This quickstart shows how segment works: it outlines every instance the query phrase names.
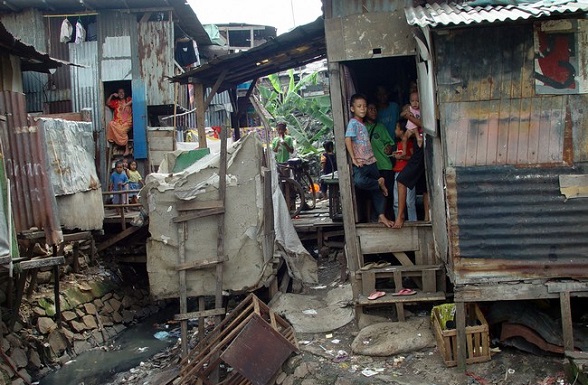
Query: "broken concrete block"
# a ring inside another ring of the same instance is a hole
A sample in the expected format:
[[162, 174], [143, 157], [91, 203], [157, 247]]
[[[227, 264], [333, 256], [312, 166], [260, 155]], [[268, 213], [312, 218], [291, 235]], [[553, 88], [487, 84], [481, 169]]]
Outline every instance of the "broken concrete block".
[[77, 318], [78, 317], [77, 314], [72, 311], [64, 311], [62, 314], [62, 319], [67, 322]]
[[23, 348], [17, 347], [12, 349], [11, 350], [10, 357], [13, 361], [15, 364], [17, 368], [22, 368], [27, 366], [28, 361], [25, 350]]
[[91, 315], [87, 315], [83, 317], [83, 323], [86, 325], [87, 329], [94, 329], [98, 327], [98, 326], [96, 322], [95, 316]]
[[88, 314], [92, 315], [96, 314], [97, 310], [94, 304], [92, 303], [85, 303], [84, 306], [85, 312]]
[[60, 356], [64, 352], [67, 347], [66, 339], [59, 330], [54, 330], [48, 335], [47, 340], [52, 351], [55, 356]]

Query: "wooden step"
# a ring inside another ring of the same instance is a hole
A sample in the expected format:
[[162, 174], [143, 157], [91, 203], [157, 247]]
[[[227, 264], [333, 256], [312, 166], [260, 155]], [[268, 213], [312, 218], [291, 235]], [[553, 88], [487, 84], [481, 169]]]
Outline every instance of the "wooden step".
[[426, 265], [396, 266], [390, 266], [382, 268], [374, 268], [367, 270], [360, 270], [356, 271], [360, 274], [370, 274], [375, 273], [379, 279], [379, 277], [385, 277], [388, 273], [391, 278], [395, 271], [406, 273], [414, 272], [419, 273], [426, 270], [431, 270], [438, 271], [443, 269], [443, 264], [436, 264], [434, 265]]
[[393, 292], [386, 292], [385, 290], [381, 290], [387, 293], [385, 296], [378, 298], [374, 300], [370, 300], [364, 295], [359, 295], [356, 303], [361, 306], [366, 306], [381, 305], [401, 303], [426, 302], [444, 301], [446, 298], [445, 293], [441, 291], [437, 292], [418, 292], [414, 295], [392, 296]]

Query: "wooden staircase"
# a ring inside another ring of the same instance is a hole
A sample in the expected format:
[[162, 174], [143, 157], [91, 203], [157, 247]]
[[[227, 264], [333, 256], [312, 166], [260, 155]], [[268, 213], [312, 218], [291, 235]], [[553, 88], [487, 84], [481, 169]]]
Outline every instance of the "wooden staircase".
[[[408, 303], [425, 302], [437, 302], [445, 300], [446, 282], [444, 268], [435, 256], [431, 224], [423, 222], [406, 222], [402, 229], [392, 229], [372, 224], [357, 224], [357, 231], [361, 252], [359, 263], [360, 269], [356, 271], [355, 276], [360, 283], [355, 300], [357, 313], [362, 312], [364, 307], [375, 306], [395, 305], [399, 322], [405, 320], [404, 305]], [[369, 268], [369, 261], [379, 254], [384, 254], [390, 257], [386, 260], [391, 266]], [[417, 294], [407, 295], [392, 295], [404, 289], [408, 282]], [[375, 290], [386, 292], [384, 296], [371, 300], [367, 297]], [[388, 288], [382, 289], [379, 283], [385, 283]], [[389, 286], [393, 282], [393, 289]]]

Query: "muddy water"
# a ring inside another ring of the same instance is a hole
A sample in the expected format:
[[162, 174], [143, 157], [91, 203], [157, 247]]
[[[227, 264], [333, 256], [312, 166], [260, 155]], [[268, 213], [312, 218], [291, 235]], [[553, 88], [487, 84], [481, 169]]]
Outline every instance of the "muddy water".
[[97, 385], [106, 384], [114, 374], [128, 370], [139, 365], [141, 361], [145, 361], [154, 355], [176, 342], [177, 337], [170, 336], [163, 340], [153, 337], [157, 332], [170, 331], [153, 325], [164, 322], [173, 317], [173, 309], [167, 309], [147, 318], [137, 325], [127, 329], [118, 335], [115, 339], [108, 342], [108, 346], [114, 346], [114, 350], [92, 350], [81, 354], [60, 369], [39, 380], [41, 385]]

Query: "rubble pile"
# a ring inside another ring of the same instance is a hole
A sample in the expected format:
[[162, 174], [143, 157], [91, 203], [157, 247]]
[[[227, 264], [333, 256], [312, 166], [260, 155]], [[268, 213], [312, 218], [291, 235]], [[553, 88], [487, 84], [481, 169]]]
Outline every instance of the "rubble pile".
[[36, 294], [22, 305], [19, 320], [10, 331], [6, 323], [0, 323], [2, 335], [0, 365], [0, 384], [6, 383], [16, 385], [31, 383], [31, 378], [40, 378], [63, 365], [81, 353], [93, 349], [109, 349], [108, 342], [129, 325], [159, 311], [160, 307], [154, 305], [147, 290], [128, 287], [122, 288], [113, 280], [103, 275], [100, 279], [89, 281], [74, 280], [71, 285], [60, 293], [61, 315], [61, 328], [56, 322], [52, 290], [47, 290]]

